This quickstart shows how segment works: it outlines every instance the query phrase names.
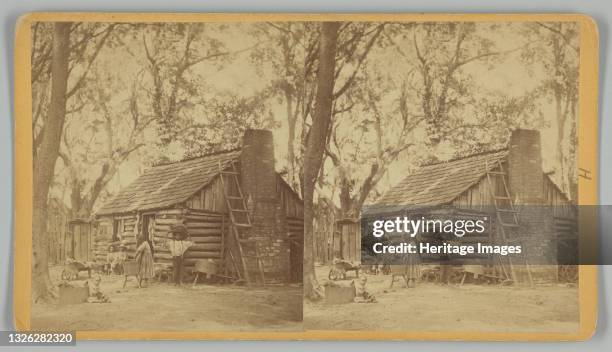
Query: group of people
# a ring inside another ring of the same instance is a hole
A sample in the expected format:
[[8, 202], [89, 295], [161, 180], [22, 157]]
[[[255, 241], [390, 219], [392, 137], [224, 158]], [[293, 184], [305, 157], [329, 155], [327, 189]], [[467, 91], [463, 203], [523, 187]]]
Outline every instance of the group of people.
[[[170, 251], [172, 257], [173, 271], [173, 281], [176, 286], [182, 284], [183, 268], [183, 260], [185, 252], [194, 244], [190, 239], [187, 229], [183, 224], [176, 224], [171, 227], [170, 232], [171, 238], [165, 243], [165, 247]], [[137, 236], [137, 247], [135, 255], [135, 260], [138, 266], [138, 277], [140, 281], [144, 280], [145, 284], [155, 275], [154, 270], [154, 247], [150, 239], [146, 239], [142, 233]]]

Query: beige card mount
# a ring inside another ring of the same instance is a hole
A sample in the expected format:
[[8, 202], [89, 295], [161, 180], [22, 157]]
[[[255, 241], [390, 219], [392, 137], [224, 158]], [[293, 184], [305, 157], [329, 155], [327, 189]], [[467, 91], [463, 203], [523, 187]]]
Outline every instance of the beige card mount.
[[[31, 13], [18, 19], [15, 46], [15, 206], [14, 307], [16, 328], [21, 331], [76, 331], [78, 339], [165, 339], [571, 341], [588, 339], [595, 331], [597, 315], [597, 266], [552, 267], [555, 276], [540, 280], [531, 267], [527, 284], [509, 273], [505, 264], [491, 264], [483, 277], [461, 264], [448, 271], [437, 265], [413, 262], [401, 266], [361, 265], [360, 216], [370, 204], [434, 206], [487, 203], [491, 174], [504, 177], [496, 197], [509, 199], [511, 210], [530, 198], [566, 205], [597, 205], [597, 157], [598, 35], [595, 21], [580, 14], [291, 14]], [[581, 249], [592, 249], [595, 238], [580, 238]], [[577, 227], [594, 220], [576, 216]], [[519, 157], [512, 145], [527, 146]]]

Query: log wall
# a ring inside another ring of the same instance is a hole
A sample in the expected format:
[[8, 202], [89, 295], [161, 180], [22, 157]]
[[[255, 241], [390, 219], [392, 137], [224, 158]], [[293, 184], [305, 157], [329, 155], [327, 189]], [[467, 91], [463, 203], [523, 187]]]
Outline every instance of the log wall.
[[172, 258], [170, 253], [164, 244], [172, 238], [169, 232], [171, 226], [178, 223], [182, 223], [186, 226], [194, 244], [185, 254], [184, 266], [191, 266], [199, 259], [220, 259], [223, 250], [223, 246], [225, 215], [196, 209], [173, 209], [158, 211], [155, 216], [154, 227], [155, 262], [171, 264]]
[[111, 216], [106, 216], [98, 218], [98, 225], [93, 238], [92, 249], [94, 261], [99, 262], [107, 262], [108, 247], [112, 244], [119, 244], [119, 241], [113, 241], [113, 232], [114, 226], [117, 226], [117, 235], [127, 245], [128, 258], [132, 258], [136, 248], [136, 236], [134, 233], [134, 227], [136, 223], [136, 214], [127, 214], [129, 215]]
[[93, 256], [95, 262], [106, 262], [108, 251], [108, 246], [110, 245], [112, 233], [112, 218], [108, 217], [98, 219], [98, 226], [97, 230], [94, 235], [92, 247]]
[[288, 217], [286, 218], [287, 224], [287, 230], [290, 236], [303, 238], [304, 230], [304, 219], [301, 217]]
[[137, 233], [134, 232], [137, 220], [136, 215], [129, 215], [121, 218], [121, 223], [119, 226], [120, 229], [121, 243], [125, 244], [127, 248], [127, 256], [129, 260], [133, 260], [135, 256], [137, 237]]

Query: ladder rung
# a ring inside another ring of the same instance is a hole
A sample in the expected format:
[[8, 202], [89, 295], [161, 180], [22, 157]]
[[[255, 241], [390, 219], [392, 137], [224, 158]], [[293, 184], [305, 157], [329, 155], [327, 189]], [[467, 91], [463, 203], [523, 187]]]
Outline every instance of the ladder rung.
[[491, 175], [497, 175], [504, 176], [508, 174], [504, 172], [494, 171], [488, 171], [487, 173]]
[[243, 199], [243, 197], [237, 196], [226, 196], [227, 199], [231, 199], [236, 200]]
[[494, 199], [503, 200], [511, 200], [511, 198], [506, 196], [494, 196]]
[[225, 175], [239, 175], [239, 173], [234, 171], [221, 171], [220, 174]]
[[250, 211], [243, 209], [241, 209], [231, 208], [230, 211], [235, 212], [247, 213]]
[[510, 223], [508, 223], [500, 222], [500, 225], [506, 227], [511, 227], [518, 228], [519, 226], [518, 224]]
[[253, 226], [251, 224], [243, 223], [234, 223], [233, 225], [237, 227], [242, 227], [249, 228]]

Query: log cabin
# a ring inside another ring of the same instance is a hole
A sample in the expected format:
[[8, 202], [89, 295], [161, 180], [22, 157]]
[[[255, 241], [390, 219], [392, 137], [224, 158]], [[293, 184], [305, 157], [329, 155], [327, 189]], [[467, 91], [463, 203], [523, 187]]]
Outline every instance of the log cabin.
[[[491, 223], [484, 237], [472, 239], [479, 242], [494, 244], [520, 243], [525, 251], [525, 258], [538, 258], [537, 263], [548, 265], [521, 266], [528, 267], [529, 280], [536, 278], [548, 281], [558, 278], [558, 263], [567, 261], [567, 257], [573, 257], [577, 248], [576, 207], [565, 192], [552, 180], [551, 173], [543, 172], [540, 134], [537, 130], [516, 129], [511, 135], [506, 148], [466, 156], [448, 161], [424, 165], [410, 174], [375, 202], [364, 207], [362, 219], [387, 218], [402, 215], [418, 218], [438, 213], [467, 218], [489, 218]], [[477, 257], [475, 263], [496, 265], [490, 261], [500, 259], [489, 257], [484, 261]], [[510, 269], [502, 263], [496, 268], [511, 277]], [[346, 226], [355, 226], [348, 222]]]
[[105, 261], [109, 245], [121, 242], [127, 246], [129, 258], [133, 258], [136, 247], [136, 235], [141, 234], [153, 243], [155, 264], [171, 265], [171, 256], [165, 245], [170, 238], [169, 231], [172, 224], [181, 223], [185, 225], [194, 244], [185, 254], [185, 264], [189, 269], [198, 260], [214, 259], [221, 264], [223, 275], [252, 282], [266, 283], [275, 282], [301, 282], [303, 247], [303, 204], [299, 195], [295, 192], [275, 169], [273, 135], [269, 130], [246, 130], [241, 148], [151, 167], [97, 211], [98, 229], [94, 239], [94, 255], [97, 261]]

